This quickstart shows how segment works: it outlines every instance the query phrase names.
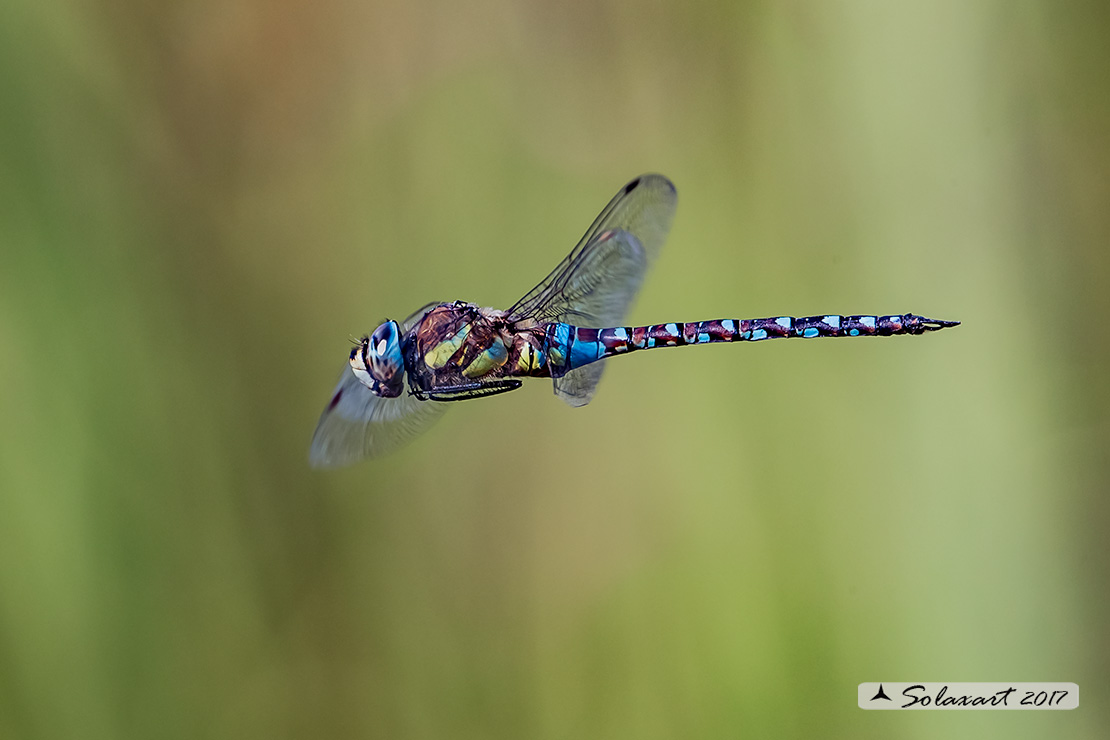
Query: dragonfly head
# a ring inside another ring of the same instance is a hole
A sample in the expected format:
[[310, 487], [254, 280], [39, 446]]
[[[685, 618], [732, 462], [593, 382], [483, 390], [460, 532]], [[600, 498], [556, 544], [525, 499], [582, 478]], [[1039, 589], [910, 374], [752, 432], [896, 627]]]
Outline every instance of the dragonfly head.
[[350, 364], [357, 378], [376, 395], [387, 398], [399, 397], [403, 391], [404, 365], [402, 353], [400, 328], [395, 321], [387, 320], [380, 325], [371, 336], [363, 338], [352, 351], [350, 358]]

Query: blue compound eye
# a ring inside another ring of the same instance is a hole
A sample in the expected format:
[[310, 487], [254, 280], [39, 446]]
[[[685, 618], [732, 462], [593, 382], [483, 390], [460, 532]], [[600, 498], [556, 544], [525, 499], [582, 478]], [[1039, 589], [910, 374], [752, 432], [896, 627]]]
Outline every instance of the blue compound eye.
[[399, 327], [395, 321], [390, 320], [381, 324], [370, 337], [366, 352], [371, 376], [381, 384], [390, 388], [399, 390], [403, 379], [404, 364], [401, 347], [401, 335]]

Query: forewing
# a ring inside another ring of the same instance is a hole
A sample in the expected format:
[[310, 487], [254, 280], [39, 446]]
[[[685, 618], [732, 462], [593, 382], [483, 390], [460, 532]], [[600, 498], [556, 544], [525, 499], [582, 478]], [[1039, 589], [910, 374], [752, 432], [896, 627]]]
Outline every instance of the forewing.
[[[673, 184], [662, 175], [644, 175], [628, 183], [610, 202], [595, 220], [580, 242], [553, 272], [508, 311], [513, 319], [533, 318], [539, 321], [556, 321], [597, 328], [603, 328], [623, 325], [628, 308], [639, 290], [647, 270], [657, 257], [673, 220], [677, 197]], [[598, 362], [571, 371], [554, 381], [554, 393], [572, 406], [583, 406], [591, 400], [604, 369], [604, 363]]]
[[351, 369], [347, 366], [338, 382], [328, 406], [322, 414], [312, 440], [309, 458], [311, 466], [317, 468], [334, 468], [352, 464], [362, 459], [378, 457], [402, 447], [431, 426], [446, 410], [446, 404], [420, 400], [405, 391], [398, 398], [383, 398], [374, 394], [356, 378]]
[[[420, 401], [406, 392], [396, 398], [383, 398], [375, 395], [357, 379], [349, 366], [345, 366], [327, 407], [320, 418], [311, 443], [309, 460], [313, 468], [334, 468], [352, 464], [362, 459], [378, 457], [402, 447], [431, 426], [446, 411], [446, 404]], [[437, 302], [426, 305], [408, 317], [401, 325], [404, 333], [412, 329]]]

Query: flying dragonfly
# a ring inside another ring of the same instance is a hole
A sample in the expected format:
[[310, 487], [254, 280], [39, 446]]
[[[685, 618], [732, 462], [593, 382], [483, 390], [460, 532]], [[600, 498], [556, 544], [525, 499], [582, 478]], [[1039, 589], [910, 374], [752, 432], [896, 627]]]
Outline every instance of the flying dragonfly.
[[830, 315], [676, 322], [634, 327], [622, 324], [628, 309], [665, 240], [675, 212], [677, 196], [673, 183], [661, 174], [639, 176], [624, 186], [602, 211], [570, 254], [540, 283], [508, 309], [501, 310], [461, 301], [428, 304], [401, 322], [387, 320], [356, 344], [315, 430], [309, 457], [312, 467], [327, 468], [343, 466], [391, 452], [426, 430], [448, 408], [448, 402], [492, 396], [520, 388], [524, 378], [550, 378], [557, 396], [575, 408], [590, 403], [601, 377], [605, 358], [651, 348], [788, 338], [917, 335], [960, 324], [916, 315]]

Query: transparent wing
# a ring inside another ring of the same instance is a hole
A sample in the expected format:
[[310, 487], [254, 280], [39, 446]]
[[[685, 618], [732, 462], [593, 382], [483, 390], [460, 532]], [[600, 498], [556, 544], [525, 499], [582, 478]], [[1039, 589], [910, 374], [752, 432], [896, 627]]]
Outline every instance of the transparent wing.
[[[599, 280], [591, 271], [608, 265], [612, 277], [623, 277], [609, 255], [597, 255], [613, 248], [604, 237], [611, 231], [624, 231], [639, 243], [642, 256], [642, 265], [628, 265], [626, 269], [641, 269], [640, 279], [657, 256], [669, 232], [677, 201], [676, 190], [668, 178], [657, 174], [648, 174], [637, 178], [626, 184], [601, 212], [569, 255], [540, 283], [514, 304], [508, 312], [513, 319], [532, 317], [538, 320], [571, 322], [596, 319], [599, 323], [580, 325], [611, 326], [621, 322], [633, 295], [623, 296], [624, 304], [619, 306], [621, 297], [613, 297], [608, 293], [626, 289], [623, 279], [612, 281]], [[607, 315], [590, 314], [599, 310]]]
[[352, 464], [362, 459], [378, 457], [400, 448], [428, 429], [446, 410], [447, 404], [421, 401], [407, 392], [396, 398], [384, 398], [377, 396], [358, 380], [348, 366], [344, 371], [335, 389], [330, 403], [321, 416], [311, 444], [309, 459], [311, 466], [317, 468], [333, 468]]
[[[547, 310], [556, 309], [551, 320], [598, 328], [623, 325], [626, 311], [641, 287], [648, 263], [646, 251], [638, 240], [628, 232], [618, 230], [603, 233], [583, 251], [579, 259], [572, 263], [566, 287], [561, 290], [557, 301], [546, 305]], [[605, 362], [596, 362], [571, 371], [553, 381], [555, 394], [571, 406], [583, 406], [591, 400], [605, 368]]]
[[[577, 245], [549, 276], [509, 309], [511, 319], [533, 318], [538, 321], [557, 321], [598, 328], [623, 325], [626, 313], [641, 285], [647, 270], [658, 255], [670, 228], [677, 201], [676, 191], [671, 181], [662, 175], [652, 174], [634, 179], [618, 193], [598, 216]], [[590, 401], [604, 369], [604, 363], [595, 363], [572, 371], [554, 381], [555, 394], [572, 406], [582, 406]]]
[[[446, 411], [447, 404], [420, 401], [406, 392], [397, 398], [383, 398], [375, 395], [357, 379], [348, 365], [344, 370], [334, 390], [329, 404], [320, 417], [310, 448], [309, 461], [311, 466], [317, 468], [334, 468], [352, 464], [362, 459], [378, 457], [400, 448], [425, 431]], [[407, 318], [401, 327], [405, 333], [415, 326], [428, 310], [439, 304], [431, 302]]]

